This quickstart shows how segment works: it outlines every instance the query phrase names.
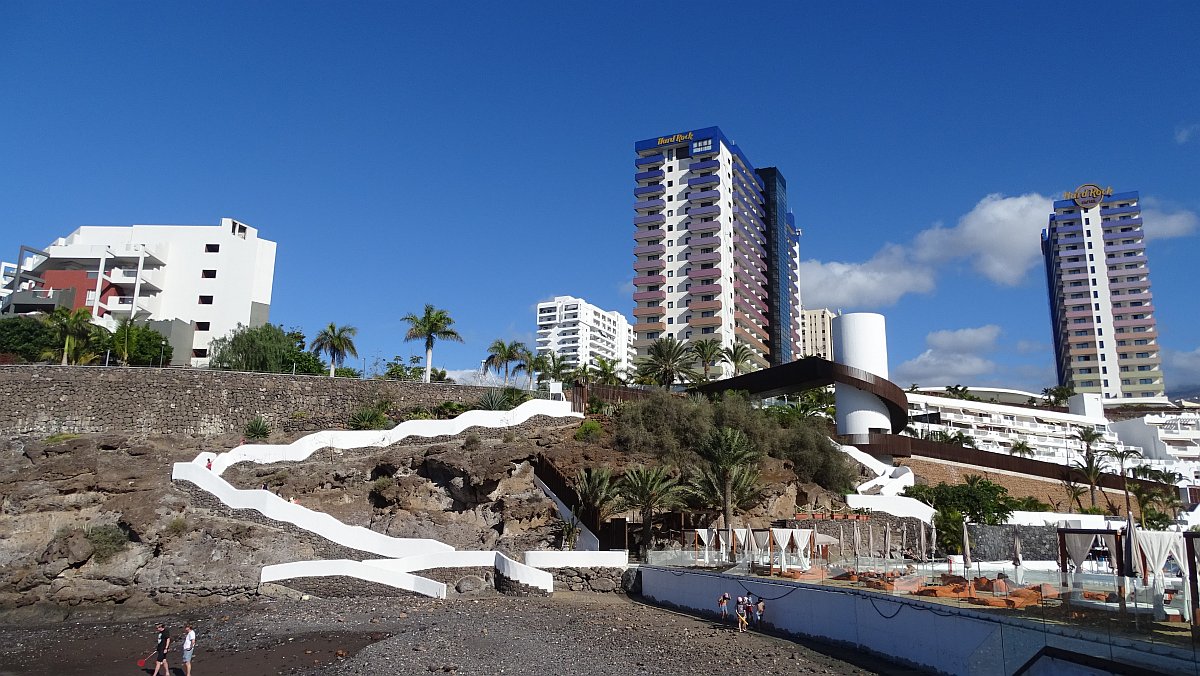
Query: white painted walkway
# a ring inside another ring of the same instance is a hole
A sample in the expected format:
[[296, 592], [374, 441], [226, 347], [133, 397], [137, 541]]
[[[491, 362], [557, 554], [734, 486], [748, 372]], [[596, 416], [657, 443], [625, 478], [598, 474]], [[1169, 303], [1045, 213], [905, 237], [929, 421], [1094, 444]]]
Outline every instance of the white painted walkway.
[[[268, 491], [236, 488], [220, 477], [225, 469], [240, 462], [269, 463], [302, 461], [321, 448], [351, 449], [388, 446], [409, 436], [432, 437], [459, 434], [470, 427], [503, 428], [518, 425], [537, 415], [566, 418], [582, 418], [581, 414], [572, 412], [569, 401], [531, 400], [510, 411], [469, 411], [451, 420], [409, 420], [387, 431], [324, 431], [308, 435], [289, 444], [241, 445], [225, 453], [203, 452], [192, 461], [173, 465], [172, 480], [189, 481], [233, 509], [253, 509], [273, 520], [288, 523], [340, 545], [384, 557], [362, 561], [342, 559], [292, 562], [263, 567], [259, 581], [270, 582], [302, 577], [347, 576], [438, 598], [446, 597], [446, 585], [410, 573], [426, 569], [490, 566], [506, 578], [547, 591], [554, 591], [552, 574], [516, 561], [497, 551], [459, 551], [435, 539], [395, 538], [357, 526], [350, 526], [330, 516], [284, 500]], [[211, 459], [212, 470], [205, 468]]]

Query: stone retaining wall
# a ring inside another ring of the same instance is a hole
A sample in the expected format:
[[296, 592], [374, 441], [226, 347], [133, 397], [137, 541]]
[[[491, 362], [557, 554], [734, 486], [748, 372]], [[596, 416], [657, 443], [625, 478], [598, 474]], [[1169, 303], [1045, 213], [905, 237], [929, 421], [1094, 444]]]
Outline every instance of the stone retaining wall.
[[1022, 546], [1022, 559], [1032, 561], [1056, 561], [1059, 557], [1057, 526], [994, 526], [979, 524], [968, 524], [968, 533], [971, 540], [970, 547], [973, 560], [988, 561], [1012, 560], [1014, 535], [1019, 532]]
[[622, 580], [626, 569], [620, 568], [571, 568], [547, 568], [553, 575], [556, 589], [576, 591], [610, 593], [611, 592], [624, 592]]
[[213, 435], [230, 433], [240, 434], [246, 423], [260, 414], [277, 430], [286, 433], [343, 428], [351, 413], [385, 398], [401, 409], [435, 406], [445, 401], [472, 403], [489, 388], [447, 384], [228, 372], [203, 369], [164, 368], [83, 367], [38, 365], [0, 365], [0, 435], [109, 432]]

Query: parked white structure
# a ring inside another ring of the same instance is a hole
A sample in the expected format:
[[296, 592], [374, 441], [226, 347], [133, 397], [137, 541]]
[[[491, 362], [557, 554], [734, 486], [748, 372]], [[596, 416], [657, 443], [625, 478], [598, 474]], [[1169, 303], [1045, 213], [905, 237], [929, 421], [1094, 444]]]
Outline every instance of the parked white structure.
[[88, 308], [97, 322], [111, 329], [121, 316], [146, 321], [167, 336], [174, 351], [173, 364], [207, 365], [210, 340], [224, 336], [239, 325], [257, 326], [268, 322], [277, 243], [259, 238], [257, 230], [231, 218], [223, 218], [218, 226], [169, 225], [85, 226], [39, 250], [22, 246], [17, 264], [7, 264], [6, 294], [1, 301], [5, 312], [51, 311], [57, 307]]
[[618, 372], [627, 373], [633, 370], [633, 334], [627, 318], [618, 311], [606, 311], [580, 298], [569, 296], [558, 296], [551, 300], [538, 304], [536, 314], [537, 320], [536, 349], [539, 354], [554, 354], [573, 367], [584, 361], [593, 366], [599, 356], [617, 362]]

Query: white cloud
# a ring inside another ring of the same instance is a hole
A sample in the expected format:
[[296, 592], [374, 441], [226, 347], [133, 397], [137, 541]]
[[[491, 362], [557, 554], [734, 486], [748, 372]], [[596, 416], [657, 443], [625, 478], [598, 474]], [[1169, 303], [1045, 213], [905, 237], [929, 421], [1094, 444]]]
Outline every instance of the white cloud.
[[891, 375], [891, 380], [900, 383], [917, 383], [927, 386], [970, 384], [980, 377], [995, 372], [996, 364], [981, 354], [995, 350], [1001, 330], [997, 325], [986, 325], [981, 327], [935, 331], [926, 336], [927, 349], [916, 357], [901, 364]]
[[1164, 377], [1170, 390], [1189, 390], [1195, 388], [1200, 388], [1200, 347], [1189, 352], [1167, 349], [1163, 349], [1163, 367]]
[[888, 245], [865, 263], [822, 262], [814, 260], [802, 261], [800, 268], [805, 307], [851, 308], [884, 306], [893, 304], [907, 293], [929, 293], [935, 288], [935, 278], [932, 271], [913, 262], [908, 256], [906, 249], [897, 245]]
[[960, 353], [991, 351], [995, 349], [996, 341], [1002, 331], [998, 325], [986, 325], [981, 327], [950, 330], [935, 331], [927, 335], [926, 342], [929, 347], [935, 350], [952, 353]]
[[937, 268], [957, 260], [967, 259], [977, 272], [995, 283], [1011, 286], [1020, 284], [1040, 259], [1040, 233], [1052, 208], [1052, 199], [1039, 194], [1032, 193], [1014, 197], [992, 194], [985, 197], [953, 227], [947, 228], [939, 223], [917, 234], [909, 245], [888, 244], [865, 263], [808, 261], [801, 263], [801, 276], [806, 306], [854, 309], [873, 308], [891, 305], [908, 293], [929, 293], [935, 289]]
[[1186, 144], [1194, 138], [1200, 138], [1200, 122], [1188, 125], [1181, 125], [1176, 127], [1174, 135], [1175, 142], [1178, 144]]
[[1047, 353], [1053, 349], [1052, 345], [1038, 341], [1024, 340], [1019, 340], [1016, 345], [1017, 353], [1026, 354]]
[[1145, 239], [1154, 240], [1188, 236], [1196, 232], [1200, 224], [1200, 219], [1195, 212], [1184, 209], [1171, 209], [1155, 197], [1142, 198]]

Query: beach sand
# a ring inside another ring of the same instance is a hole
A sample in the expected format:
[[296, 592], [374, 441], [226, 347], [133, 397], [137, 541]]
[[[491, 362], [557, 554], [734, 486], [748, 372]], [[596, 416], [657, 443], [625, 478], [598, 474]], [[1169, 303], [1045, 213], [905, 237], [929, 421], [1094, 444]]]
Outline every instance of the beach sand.
[[[616, 595], [556, 592], [553, 598], [517, 598], [491, 595], [470, 599], [437, 600], [414, 597], [370, 597], [274, 601], [209, 607], [192, 613], [126, 622], [64, 623], [51, 626], [0, 627], [0, 675], [54, 676], [152, 673], [153, 663], [140, 670], [135, 663], [153, 648], [155, 621], [164, 621], [178, 642], [184, 620], [196, 624], [198, 645], [193, 664], [194, 676], [301, 674], [338, 676], [449, 673], [458, 675], [527, 674], [595, 676], [606, 674], [687, 674], [723, 675], [915, 673], [852, 650], [814, 643], [799, 643], [754, 632], [739, 634], [733, 627], [656, 608]], [[177, 647], [168, 658], [174, 674], [183, 674]]]

